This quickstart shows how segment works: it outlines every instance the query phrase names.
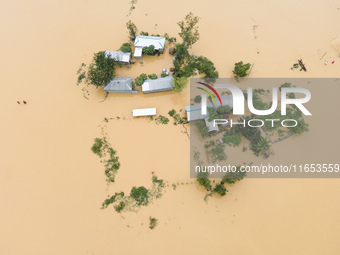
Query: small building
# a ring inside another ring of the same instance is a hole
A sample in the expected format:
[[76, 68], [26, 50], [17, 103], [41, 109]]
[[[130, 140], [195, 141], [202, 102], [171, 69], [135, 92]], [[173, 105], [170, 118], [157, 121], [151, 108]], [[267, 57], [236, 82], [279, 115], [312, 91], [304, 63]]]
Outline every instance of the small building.
[[142, 47], [135, 47], [134, 56], [135, 59], [142, 59]]
[[[188, 122], [192, 121], [201, 120], [207, 118], [209, 113], [207, 111], [207, 115], [202, 115], [201, 110], [201, 104], [193, 104], [195, 105], [185, 106], [187, 117]], [[233, 107], [233, 100], [232, 95], [221, 96], [222, 105], [224, 106], [228, 105], [226, 106], [229, 106], [231, 110]], [[217, 107], [221, 106], [221, 105], [218, 99], [216, 98], [215, 97], [217, 105], [216, 107], [212, 102], [207, 103], [207, 108], [214, 107], [218, 108]]]
[[107, 58], [109, 57], [115, 59], [115, 61], [116, 61], [122, 64], [130, 66], [131, 53], [130, 52], [112, 51], [105, 51], [105, 57]]
[[131, 77], [114, 77], [104, 86], [104, 90], [110, 93], [138, 93], [138, 91], [137, 90], [133, 90], [132, 81], [133, 83], [133, 78]]
[[168, 76], [166, 77], [160, 77], [156, 79], [148, 79], [143, 83], [142, 88], [143, 93], [152, 93], [157, 92], [168, 91], [172, 90], [171, 80], [172, 82], [172, 76]]
[[151, 116], [156, 115], [156, 108], [145, 108], [143, 109], [133, 109], [133, 117], [147, 116]]
[[210, 133], [214, 132], [218, 132], [219, 130], [218, 125], [215, 125], [215, 127], [213, 121], [209, 121], [209, 118], [205, 118], [204, 121], [205, 119], [205, 123], [208, 128], [208, 132]]
[[163, 53], [165, 44], [165, 37], [153, 36], [137, 35], [135, 39], [134, 47], [135, 45], [134, 57], [137, 59], [141, 59], [142, 57], [142, 50], [144, 47], [148, 47], [152, 45], [155, 47], [156, 52], [161, 53]]

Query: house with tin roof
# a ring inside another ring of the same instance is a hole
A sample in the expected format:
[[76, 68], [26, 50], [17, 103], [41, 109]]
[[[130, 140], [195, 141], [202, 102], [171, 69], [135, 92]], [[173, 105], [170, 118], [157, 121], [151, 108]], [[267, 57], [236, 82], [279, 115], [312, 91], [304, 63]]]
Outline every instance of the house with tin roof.
[[142, 89], [143, 93], [152, 93], [157, 92], [168, 91], [172, 90], [172, 86], [171, 83], [173, 79], [173, 77], [171, 76], [168, 76], [164, 77], [160, 77], [156, 79], [147, 79], [142, 85]]
[[109, 82], [105, 84], [104, 89], [106, 91], [109, 93], [138, 93], [138, 91], [137, 90], [133, 90], [133, 84], [132, 86], [133, 78], [131, 77], [113, 77]]
[[121, 64], [127, 65], [130, 66], [131, 53], [130, 52], [112, 51], [105, 51], [105, 57], [107, 58], [109, 57], [115, 59], [115, 61], [120, 63]]
[[165, 37], [153, 36], [137, 35], [134, 42], [135, 49], [134, 53], [134, 57], [137, 59], [141, 59], [142, 57], [143, 48], [146, 47], [153, 45], [156, 52], [161, 53], [163, 53], [165, 44]]

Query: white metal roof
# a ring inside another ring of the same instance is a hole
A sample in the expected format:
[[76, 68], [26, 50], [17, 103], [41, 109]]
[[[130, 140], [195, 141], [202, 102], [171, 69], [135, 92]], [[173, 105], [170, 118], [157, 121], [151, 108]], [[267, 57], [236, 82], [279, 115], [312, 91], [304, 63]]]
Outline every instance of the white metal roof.
[[129, 52], [123, 53], [125, 52], [117, 51], [105, 51], [105, 57], [110, 57], [116, 60], [117, 61], [127, 63], [129, 62], [131, 57], [131, 53]]
[[135, 39], [134, 47], [147, 47], [154, 44], [155, 50], [164, 49], [165, 41], [165, 37], [150, 36], [138, 35], [137, 35]]
[[166, 77], [162, 77], [155, 79], [148, 79], [143, 83], [142, 88], [143, 93], [147, 93], [158, 92], [163, 91], [172, 90], [171, 81], [173, 79], [172, 76], [168, 76]]
[[210, 118], [205, 118], [205, 123], [209, 130], [208, 131], [210, 132], [215, 131], [219, 131], [218, 125], [215, 125], [215, 127], [213, 121], [209, 121], [208, 119]]
[[156, 115], [156, 108], [145, 108], [143, 109], [133, 109], [133, 117], [145, 116], [149, 116]]
[[142, 47], [135, 47], [134, 56], [135, 57], [142, 57]]

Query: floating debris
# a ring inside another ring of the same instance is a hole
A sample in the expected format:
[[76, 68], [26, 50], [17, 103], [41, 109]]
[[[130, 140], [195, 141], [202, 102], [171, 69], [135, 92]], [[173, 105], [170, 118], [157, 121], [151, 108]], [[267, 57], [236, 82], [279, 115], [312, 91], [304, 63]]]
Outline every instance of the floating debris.
[[300, 71], [304, 70], [306, 73], [307, 70], [303, 62], [302, 63], [302, 59], [299, 59], [298, 61], [298, 65], [299, 64], [301, 68]]
[[328, 63], [328, 61], [325, 61], [325, 65], [329, 64]]

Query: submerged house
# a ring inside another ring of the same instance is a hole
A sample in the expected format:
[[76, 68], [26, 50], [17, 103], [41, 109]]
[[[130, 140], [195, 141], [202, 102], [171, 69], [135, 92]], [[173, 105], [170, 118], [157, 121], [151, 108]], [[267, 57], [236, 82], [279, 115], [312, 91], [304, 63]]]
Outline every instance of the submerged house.
[[152, 36], [138, 35], [137, 35], [135, 39], [134, 47], [135, 45], [134, 57], [137, 59], [141, 59], [142, 57], [142, 51], [144, 47], [148, 47], [152, 45], [153, 45], [155, 50], [159, 53], [163, 53], [165, 44], [165, 37]]
[[209, 118], [205, 118], [204, 121], [205, 119], [205, 123], [208, 128], [208, 132], [211, 133], [220, 131], [219, 130], [218, 125], [215, 125], [215, 127], [213, 121], [209, 121]]
[[131, 54], [130, 52], [112, 51], [105, 51], [105, 57], [107, 58], [109, 57], [114, 59], [121, 64], [128, 65], [130, 68], [130, 64]]
[[132, 114], [133, 112], [133, 117], [148, 116], [152, 116], [156, 115], [156, 108], [144, 108], [142, 109], [133, 109]]
[[138, 91], [137, 90], [133, 90], [133, 84], [132, 86], [133, 78], [131, 77], [113, 77], [109, 82], [105, 84], [104, 89], [106, 91], [109, 93], [138, 93]]
[[168, 76], [166, 77], [162, 77], [155, 79], [148, 79], [143, 83], [142, 88], [143, 93], [152, 93], [157, 92], [168, 91], [172, 90], [171, 80], [172, 82], [172, 76]]
[[[187, 116], [187, 120], [190, 122], [191, 121], [202, 120], [207, 118], [209, 113], [207, 111], [207, 115], [202, 115], [201, 110], [201, 104], [196, 104], [194, 105], [186, 106], [185, 108]], [[230, 109], [234, 108], [233, 107], [233, 99], [232, 95], [221, 96], [222, 105], [225, 106], [229, 106]], [[207, 108], [211, 107], [215, 107], [216, 108], [220, 106], [222, 106], [217, 98], [216, 99], [217, 106], [216, 106], [212, 103], [211, 102], [207, 103]]]

